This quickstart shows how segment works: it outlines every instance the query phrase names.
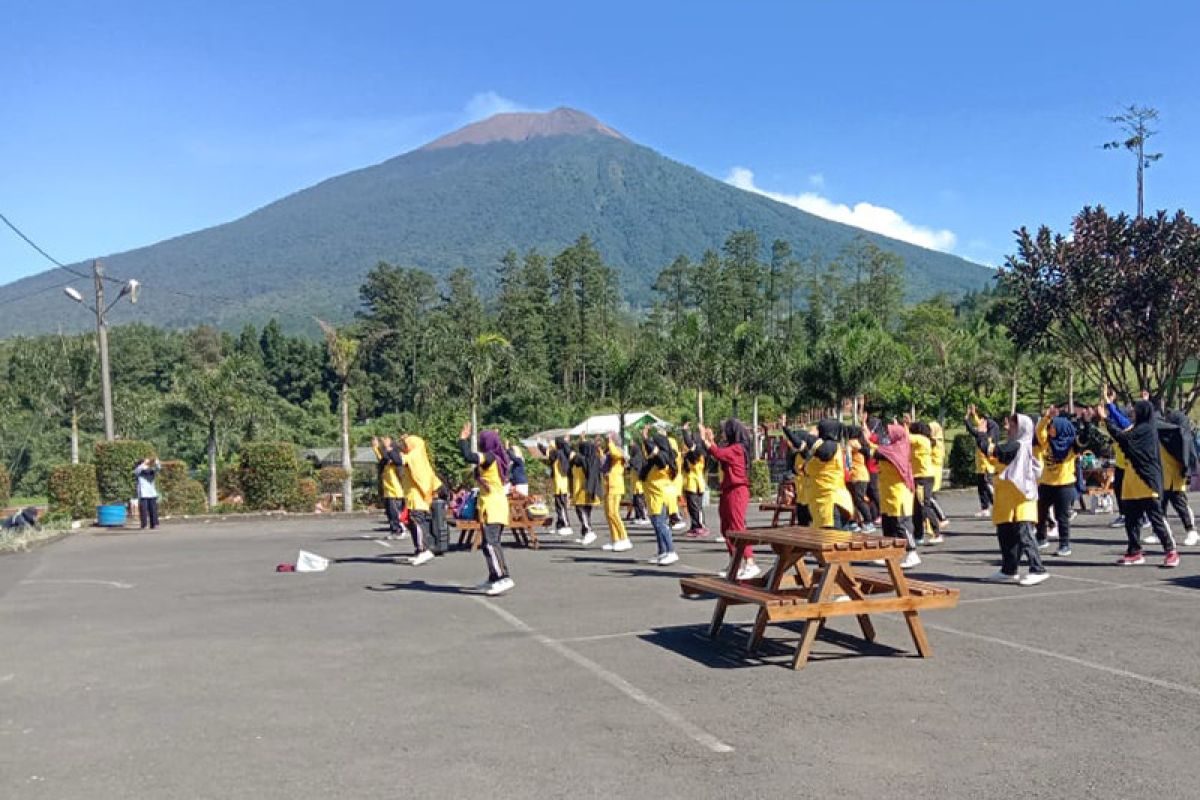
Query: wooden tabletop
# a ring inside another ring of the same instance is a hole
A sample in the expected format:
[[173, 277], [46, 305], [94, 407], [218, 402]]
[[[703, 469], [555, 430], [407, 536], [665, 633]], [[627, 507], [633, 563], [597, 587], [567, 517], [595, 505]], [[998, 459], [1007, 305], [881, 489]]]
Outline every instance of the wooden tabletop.
[[797, 526], [754, 529], [727, 533], [725, 537], [740, 543], [789, 546], [815, 552], [856, 551], [869, 550], [888, 550], [907, 547], [904, 539], [844, 531]]

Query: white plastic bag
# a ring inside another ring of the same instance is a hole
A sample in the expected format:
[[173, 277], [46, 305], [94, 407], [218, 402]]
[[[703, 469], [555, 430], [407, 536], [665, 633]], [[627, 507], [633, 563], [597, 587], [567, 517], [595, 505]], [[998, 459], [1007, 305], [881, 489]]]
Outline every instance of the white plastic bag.
[[318, 572], [326, 570], [329, 564], [329, 560], [325, 558], [310, 552], [301, 550], [298, 555], [295, 568], [295, 572]]

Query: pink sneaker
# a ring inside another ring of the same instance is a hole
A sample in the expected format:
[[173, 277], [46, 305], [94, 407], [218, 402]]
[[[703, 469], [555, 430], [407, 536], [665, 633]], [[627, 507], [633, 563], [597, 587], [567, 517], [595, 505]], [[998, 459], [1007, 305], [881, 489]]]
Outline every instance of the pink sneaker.
[[1163, 568], [1174, 568], [1179, 566], [1180, 562], [1180, 557], [1178, 551], [1170, 551], [1166, 556], [1162, 565]]
[[1145, 563], [1144, 555], [1139, 550], [1139, 552], [1123, 555], [1117, 562], [1118, 565], [1128, 566], [1133, 565], [1141, 565]]

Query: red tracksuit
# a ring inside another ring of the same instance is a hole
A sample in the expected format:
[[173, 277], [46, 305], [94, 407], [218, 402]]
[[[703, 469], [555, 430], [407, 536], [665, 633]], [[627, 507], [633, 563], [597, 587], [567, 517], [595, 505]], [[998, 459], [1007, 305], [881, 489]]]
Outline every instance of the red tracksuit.
[[[719, 507], [720, 531], [723, 536], [732, 531], [744, 531], [746, 527], [746, 515], [749, 502], [749, 477], [745, 457], [745, 451], [739, 444], [724, 447], [716, 446], [709, 448], [708, 453], [720, 463], [722, 476], [721, 481]], [[753, 548], [748, 545], [743, 549], [742, 559], [753, 558]], [[726, 540], [727, 549], [732, 553], [732, 545]]]

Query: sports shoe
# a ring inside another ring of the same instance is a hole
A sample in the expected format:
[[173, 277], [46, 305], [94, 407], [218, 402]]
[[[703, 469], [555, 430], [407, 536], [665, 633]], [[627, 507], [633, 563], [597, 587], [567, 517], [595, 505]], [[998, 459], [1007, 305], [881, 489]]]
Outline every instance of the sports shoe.
[[613, 543], [606, 543], [600, 548], [604, 551], [613, 551], [615, 546]]
[[707, 533], [702, 529], [691, 529], [685, 534], [686, 538], [695, 539], [704, 537]]
[[1117, 516], [1109, 525], [1110, 528], [1119, 528], [1124, 527], [1125, 523], [1125, 517], [1122, 515]]
[[1141, 527], [1144, 529], [1151, 528], [1151, 523], [1147, 517], [1143, 517], [1141, 524]]
[[504, 593], [515, 587], [515, 583], [511, 578], [505, 577], [494, 583], [484, 593], [489, 596], [496, 596]]
[[1050, 545], [1048, 540], [1037, 541], [1037, 547], [1039, 551], [1044, 551], [1049, 549]]
[[900, 563], [901, 569], [909, 569], [917, 566], [921, 564], [921, 559], [916, 551], [908, 551]]
[[738, 572], [737, 579], [742, 581], [754, 579], [755, 578], [762, 574], [762, 569], [756, 564], [748, 564], [741, 567]]
[[1151, 530], [1144, 530], [1141, 535], [1140, 541], [1144, 544], [1152, 544], [1158, 542], [1158, 536]]
[[1167, 554], [1162, 564], [1162, 568], [1174, 568], [1179, 566], [1180, 562], [1180, 557], [1177, 550], [1173, 550]]
[[951, 521], [948, 517], [941, 520], [938, 525], [939, 530], [948, 530], [951, 525]]
[[1051, 575], [1047, 572], [1042, 572], [1038, 573], [1030, 572], [1018, 581], [1019, 585], [1024, 586], [1035, 586], [1047, 580]]
[[659, 565], [660, 559], [666, 554], [660, 554], [649, 559], [645, 562], [652, 565]]
[[976, 518], [989, 518], [991, 515], [991, 509], [982, 509], [973, 515]]
[[1076, 508], [1072, 508], [1069, 513], [1068, 520], [1074, 520], [1078, 516], [1079, 512]]
[[1200, 533], [1193, 529], [1187, 531], [1185, 536], [1184, 545], [1189, 546], [1200, 544]]
[[679, 556], [673, 551], [660, 557], [657, 562], [659, 566], [665, 566], [673, 564], [679, 561]]
[[861, 531], [860, 525], [856, 522], [851, 522], [847, 528], [848, 532], [857, 533]]
[[1061, 546], [1061, 544], [1055, 553], [1055, 556], [1060, 557], [1066, 557], [1072, 555], [1072, 549], [1068, 546]]
[[685, 523], [682, 520], [670, 526], [672, 531], [678, 531], [683, 530], [687, 527], [687, 523]]
[[721, 535], [717, 534], [713, 540], [714, 543], [721, 544], [725, 543], [726, 539]]
[[406, 539], [407, 533], [402, 531], [398, 533], [389, 533], [385, 538], [386, 540], [391, 541], [396, 541]]
[[928, 545], [932, 545], [944, 543], [944, 536], [939, 533], [931, 537], [925, 537], [924, 543]]
[[1145, 559], [1143, 554], [1140, 550], [1139, 552], [1123, 555], [1116, 563], [1119, 565], [1127, 566], [1134, 565], [1141, 565], [1145, 563]]
[[875, 524], [871, 523], [866, 523], [862, 528], [862, 532], [868, 534], [874, 534], [877, 530]]
[[612, 544], [611, 549], [615, 552], [623, 552], [631, 550], [633, 547], [632, 542], [628, 539], [623, 539]]
[[487, 580], [471, 588], [476, 591], [481, 591], [485, 592], [489, 590], [494, 586], [495, 582], [490, 580]]
[[597, 538], [594, 532], [588, 531], [579, 541], [580, 545], [587, 546], [595, 542]]
[[984, 579], [989, 582], [1008, 584], [1016, 584], [1020, 582], [1020, 576], [1016, 574], [1010, 575], [1007, 574], [1002, 571], [998, 571]]
[[419, 566], [425, 564], [434, 559], [434, 556], [432, 552], [428, 550], [424, 550], [409, 560], [410, 565], [415, 566]]
[[560, 536], [569, 536], [573, 535], [573, 530], [569, 527], [560, 527], [556, 529], [556, 534]]

